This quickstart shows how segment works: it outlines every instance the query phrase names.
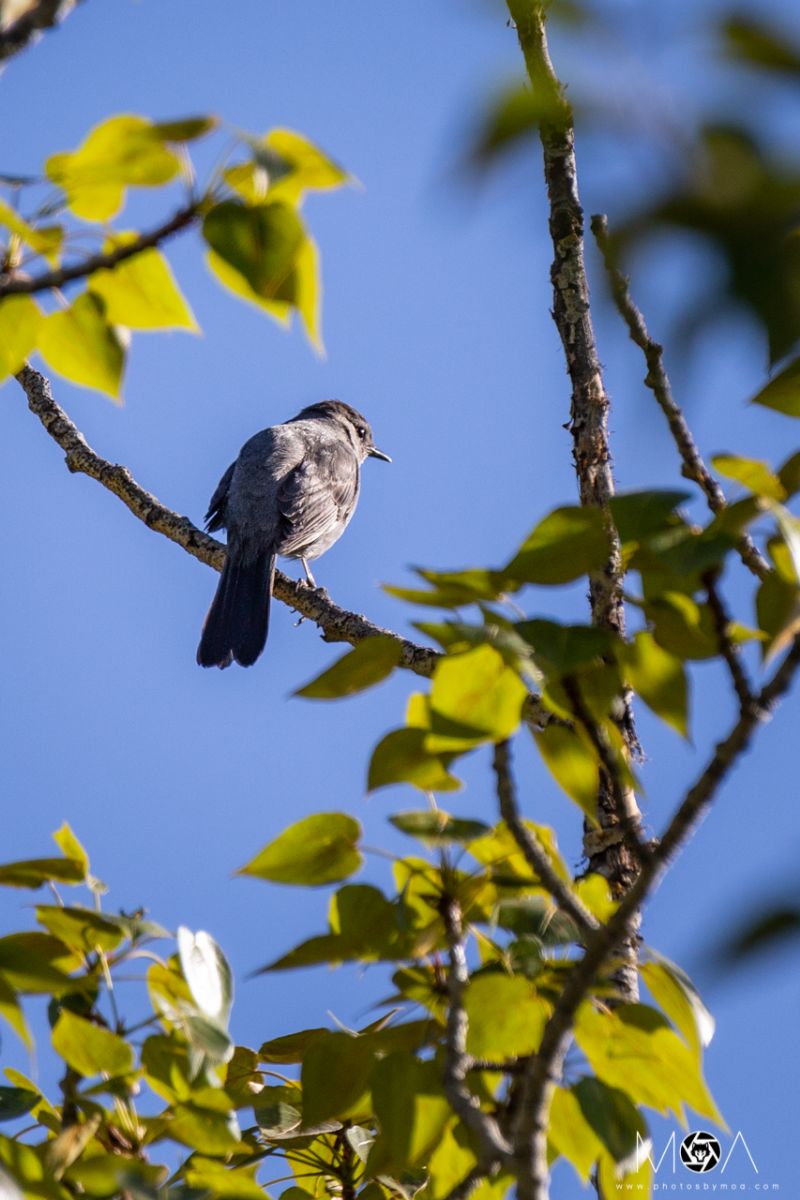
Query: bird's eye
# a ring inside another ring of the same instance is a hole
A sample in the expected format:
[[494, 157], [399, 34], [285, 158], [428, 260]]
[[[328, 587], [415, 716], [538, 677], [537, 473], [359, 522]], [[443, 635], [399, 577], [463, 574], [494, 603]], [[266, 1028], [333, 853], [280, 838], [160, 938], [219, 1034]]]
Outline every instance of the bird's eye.
[[365, 426], [357, 426], [357, 432], [360, 438], [363, 439], [366, 437], [367, 432]]

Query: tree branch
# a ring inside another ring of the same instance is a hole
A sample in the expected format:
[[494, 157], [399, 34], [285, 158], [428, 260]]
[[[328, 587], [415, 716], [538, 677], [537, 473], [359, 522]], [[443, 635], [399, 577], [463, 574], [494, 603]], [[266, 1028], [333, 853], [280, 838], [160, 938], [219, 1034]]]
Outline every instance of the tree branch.
[[449, 968], [447, 974], [447, 987], [449, 998], [446, 1027], [443, 1077], [443, 1088], [452, 1109], [476, 1140], [479, 1148], [479, 1168], [485, 1175], [492, 1167], [509, 1161], [511, 1149], [493, 1116], [481, 1110], [479, 1102], [466, 1083], [466, 1077], [473, 1063], [466, 1051], [468, 1020], [464, 1005], [464, 995], [469, 979], [460, 906], [453, 896], [445, 896], [442, 905], [442, 914], [448, 946]]
[[76, 0], [39, 0], [34, 3], [15, 21], [0, 33], [0, 62], [5, 61], [22, 50], [45, 29], [55, 26], [69, 14], [75, 6]]
[[194, 200], [175, 213], [170, 219], [148, 233], [142, 234], [133, 241], [116, 246], [113, 250], [96, 254], [72, 265], [51, 270], [34, 277], [27, 277], [18, 273], [0, 276], [0, 299], [8, 295], [37, 293], [45, 290], [62, 287], [71, 282], [87, 277], [95, 271], [102, 269], [110, 269], [122, 262], [135, 256], [148, 249], [154, 248], [192, 223], [198, 214], [199, 202]]
[[534, 874], [561, 910], [571, 918], [582, 934], [587, 935], [598, 928], [598, 922], [556, 872], [546, 851], [534, 832], [523, 823], [516, 800], [510, 757], [510, 741], [502, 741], [495, 745], [493, 762], [496, 778], [496, 788], [501, 815]]
[[[104, 459], [93, 450], [66, 413], [53, 398], [49, 382], [41, 373], [26, 365], [16, 376], [27, 396], [29, 408], [37, 416], [48, 433], [65, 453], [66, 465], [70, 471], [86, 474], [118, 497], [134, 516], [151, 529], [163, 535], [200, 561], [218, 571], [222, 569], [226, 552], [224, 544], [198, 529], [189, 519], [170, 510], [137, 483], [127, 468]], [[334, 603], [323, 589], [314, 589], [277, 571], [272, 594], [280, 601], [318, 625], [325, 641], [355, 645], [372, 636], [389, 637], [399, 645], [401, 652], [400, 666], [422, 677], [430, 677], [441, 655], [436, 649], [417, 644], [372, 622], [364, 616], [344, 609]], [[523, 715], [529, 724], [542, 727], [555, 719], [536, 694], [530, 693]]]
[[[591, 226], [609, 278], [614, 303], [628, 330], [630, 338], [642, 350], [647, 368], [644, 384], [650, 389], [667, 420], [672, 437], [683, 463], [681, 474], [697, 484], [704, 494], [711, 512], [717, 514], [728, 506], [721, 486], [708, 469], [698, 449], [682, 410], [673, 397], [670, 381], [663, 362], [663, 347], [651, 338], [642, 314], [635, 304], [630, 293], [629, 282], [616, 264], [610, 238], [607, 219], [604, 215], [594, 215]], [[738, 540], [737, 547], [742, 561], [754, 575], [763, 580], [771, 572], [771, 568], [749, 535], [745, 533]]]
[[[506, 0], [542, 117], [539, 126], [549, 204], [549, 227], [554, 253], [551, 274], [553, 289], [553, 316], [562, 344], [572, 388], [570, 426], [581, 505], [597, 507], [604, 513], [609, 545], [609, 558], [604, 570], [590, 575], [590, 597], [593, 623], [624, 636], [623, 569], [619, 539], [607, 506], [615, 491], [608, 434], [608, 397], [605, 389], [590, 312], [589, 289], [584, 260], [583, 215], [578, 188], [572, 111], [550, 59], [546, 34], [544, 6], [541, 0]], [[605, 841], [594, 854], [588, 838], [584, 849], [597, 869], [608, 875], [617, 889], [625, 889], [636, 870], [636, 863], [622, 840]], [[597, 815], [604, 829], [638, 811], [632, 790], [626, 796], [627, 813], [617, 813], [612, 781], [602, 773]], [[639, 750], [629, 693], [623, 694], [624, 710], [619, 725], [632, 758]]]
[[546, 1127], [554, 1081], [569, 1042], [576, 1012], [589, 990], [597, 973], [610, 956], [631, 934], [642, 905], [659, 884], [671, 861], [686, 843], [708, 810], [722, 782], [749, 745], [757, 727], [789, 687], [800, 665], [800, 641], [799, 637], [772, 678], [746, 712], [742, 712], [728, 736], [717, 745], [709, 762], [675, 813], [660, 843], [644, 863], [638, 876], [607, 923], [599, 927], [589, 939], [583, 956], [572, 969], [545, 1028], [538, 1053], [530, 1061], [516, 1146], [517, 1156], [528, 1155], [528, 1171], [520, 1176], [520, 1200], [547, 1200], [547, 1176], [541, 1177], [541, 1140]]
[[731, 639], [729, 632], [731, 620], [717, 585], [720, 572], [712, 570], [706, 573], [703, 577], [720, 653], [727, 665], [739, 703], [741, 713], [745, 712], [757, 702], [744, 669], [738, 647]]

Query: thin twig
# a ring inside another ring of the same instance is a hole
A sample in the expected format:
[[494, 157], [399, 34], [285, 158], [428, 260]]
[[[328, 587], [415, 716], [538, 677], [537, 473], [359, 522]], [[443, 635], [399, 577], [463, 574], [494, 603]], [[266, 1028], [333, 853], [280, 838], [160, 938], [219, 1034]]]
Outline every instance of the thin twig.
[[727, 665], [739, 703], [741, 713], [745, 712], [757, 702], [743, 666], [738, 646], [732, 641], [729, 631], [732, 622], [718, 587], [719, 571], [711, 570], [702, 577], [706, 590], [709, 608], [711, 612], [720, 653]]
[[608, 921], [591, 936], [582, 957], [571, 970], [545, 1028], [538, 1053], [531, 1059], [517, 1144], [517, 1154], [531, 1154], [534, 1160], [532, 1185], [524, 1189], [530, 1200], [547, 1200], [547, 1176], [542, 1176], [534, 1145], [545, 1133], [554, 1080], [570, 1039], [575, 1015], [590, 989], [597, 973], [610, 956], [629, 936], [643, 904], [660, 882], [671, 861], [687, 842], [708, 810], [723, 780], [748, 747], [757, 727], [789, 688], [800, 664], [800, 641], [799, 637], [774, 675], [747, 711], [742, 713], [726, 738], [717, 745], [710, 760], [674, 814], [660, 842], [643, 864], [640, 873]]
[[534, 832], [525, 825], [520, 815], [516, 799], [511, 764], [510, 742], [504, 741], [495, 744], [493, 761], [500, 813], [530, 868], [561, 910], [571, 918], [581, 933], [587, 935], [598, 927], [598, 922], [557, 873], [544, 847]]
[[[650, 336], [644, 318], [632, 299], [628, 280], [618, 267], [614, 255], [606, 215], [594, 215], [591, 221], [591, 226], [609, 278], [614, 303], [628, 330], [630, 338], [642, 350], [648, 370], [643, 382], [653, 394], [667, 421], [673, 439], [683, 463], [681, 474], [697, 484], [704, 494], [711, 512], [717, 514], [727, 507], [727, 502], [721, 486], [711, 473], [702, 458], [682, 410], [674, 399], [669, 378], [663, 360], [663, 347]], [[747, 533], [738, 538], [737, 546], [742, 562], [758, 577], [763, 579], [771, 573], [771, 568]]]
[[[26, 394], [29, 407], [65, 454], [68, 470], [88, 475], [119, 498], [131, 513], [151, 529], [163, 535], [200, 561], [218, 571], [222, 569], [226, 552], [225, 545], [199, 529], [188, 519], [167, 508], [135, 481], [127, 468], [104, 459], [91, 448], [75, 425], [53, 398], [49, 382], [41, 373], [26, 365], [16, 376]], [[332, 602], [323, 589], [314, 589], [277, 571], [272, 594], [280, 601], [318, 626], [326, 642], [356, 645], [370, 637], [381, 636], [393, 639], [400, 648], [400, 666], [426, 678], [431, 676], [442, 654], [432, 648], [418, 644], [372, 622], [364, 616], [344, 609]], [[544, 727], [555, 718], [538, 697], [532, 692], [526, 701], [524, 716], [527, 723], [537, 727]]]
[[59, 289], [72, 282], [85, 278], [100, 269], [110, 269], [122, 262], [158, 245], [190, 225], [198, 215], [198, 201], [194, 200], [175, 213], [170, 219], [148, 233], [144, 233], [132, 241], [119, 244], [114, 249], [92, 255], [74, 264], [44, 272], [37, 276], [29, 277], [16, 273], [0, 277], [0, 298], [16, 294], [32, 294], [51, 289]]
[[465, 1081], [473, 1061], [466, 1051], [468, 1020], [464, 1004], [464, 997], [469, 979], [460, 906], [454, 897], [444, 896], [441, 909], [448, 947], [449, 968], [447, 974], [447, 985], [449, 1000], [446, 1024], [443, 1087], [451, 1108], [476, 1139], [480, 1152], [479, 1166], [484, 1173], [491, 1167], [509, 1160], [511, 1149], [494, 1117], [482, 1111], [479, 1102]]

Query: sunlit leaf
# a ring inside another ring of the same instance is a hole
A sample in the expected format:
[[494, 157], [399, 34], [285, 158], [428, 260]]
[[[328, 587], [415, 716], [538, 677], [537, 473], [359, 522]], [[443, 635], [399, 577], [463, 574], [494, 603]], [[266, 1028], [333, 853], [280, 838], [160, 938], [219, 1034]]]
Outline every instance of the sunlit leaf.
[[361, 866], [362, 857], [357, 848], [362, 829], [355, 819], [345, 814], [332, 812], [311, 815], [291, 826], [265, 848], [238, 873], [281, 883], [313, 886], [341, 881], [354, 873]]
[[784, 368], [780, 371], [753, 397], [751, 402], [793, 417], [800, 417], [800, 357], [796, 357]]
[[102, 1072], [110, 1076], [125, 1075], [132, 1071], [134, 1064], [133, 1049], [122, 1038], [108, 1030], [63, 1008], [51, 1034], [53, 1047], [66, 1063], [83, 1076], [93, 1076]]
[[455, 817], [441, 810], [433, 810], [406, 812], [389, 816], [390, 823], [403, 832], [433, 845], [444, 844], [450, 842], [467, 843], [489, 832], [490, 827], [483, 822], [471, 819]]
[[737, 482], [756, 495], [780, 501], [786, 498], [786, 490], [767, 462], [731, 455], [716, 454], [712, 458], [712, 463], [718, 472], [724, 476]]
[[50, 366], [73, 383], [103, 392], [118, 400], [125, 359], [125, 351], [116, 330], [107, 320], [104, 303], [89, 291], [78, 296], [68, 309], [52, 313], [44, 319], [39, 335], [38, 346], [40, 352]]
[[426, 749], [427, 730], [419, 728], [403, 728], [388, 733], [376, 746], [370, 760], [367, 785], [369, 791], [399, 783], [409, 783], [424, 791], [440, 792], [458, 790], [463, 784], [447, 770], [446, 761], [452, 756], [443, 756], [432, 753]]
[[549, 585], [567, 583], [588, 573], [602, 569], [609, 557], [609, 541], [599, 509], [584, 507], [563, 507], [555, 510], [535, 527], [502, 573], [517, 582]]
[[81, 906], [37, 906], [36, 913], [38, 922], [66, 945], [85, 954], [98, 950], [111, 951], [121, 944], [125, 939], [125, 930], [117, 920]]
[[202, 1012], [212, 1021], [226, 1029], [233, 1001], [233, 979], [229, 964], [217, 942], [205, 930], [194, 933], [185, 926], [180, 926], [177, 932], [178, 951], [182, 970], [194, 1000]]
[[535, 731], [534, 737], [541, 756], [554, 778], [572, 800], [579, 805], [591, 821], [595, 822], [599, 791], [599, 766], [596, 752], [581, 732], [572, 728], [552, 722], [543, 729]]
[[71, 884], [77, 884], [83, 881], [85, 876], [84, 863], [70, 858], [51, 858], [47, 859], [24, 860], [0, 865], [0, 885], [35, 889], [50, 881]]
[[603, 1144], [584, 1114], [574, 1088], [568, 1089], [557, 1085], [553, 1095], [547, 1133], [549, 1141], [557, 1152], [572, 1164], [583, 1182], [588, 1182], [592, 1167], [597, 1160]]
[[656, 1002], [681, 1033], [699, 1061], [703, 1050], [711, 1041], [715, 1028], [715, 1021], [690, 979], [682, 970], [668, 960], [658, 956], [655, 960], [641, 963], [640, 973]]
[[295, 211], [287, 205], [274, 202], [252, 205], [236, 200], [225, 200], [210, 209], [203, 219], [203, 235], [211, 248], [242, 276], [251, 289], [263, 299], [275, 299], [294, 267], [297, 256], [306, 236], [303, 224]]
[[280, 128], [271, 130], [263, 140], [264, 145], [280, 157], [289, 169], [272, 183], [270, 189], [272, 195], [293, 204], [299, 202], [306, 190], [327, 190], [339, 187], [350, 180], [348, 173], [308, 139], [295, 131]]
[[688, 681], [682, 661], [661, 647], [649, 631], [639, 631], [631, 642], [620, 644], [619, 655], [626, 681], [654, 713], [683, 736], [688, 738]]
[[372, 1072], [371, 1089], [375, 1115], [379, 1123], [389, 1162], [393, 1172], [415, 1167], [423, 1163], [437, 1144], [445, 1125], [451, 1118], [452, 1112], [442, 1090], [440, 1070], [434, 1061], [422, 1062], [405, 1053], [394, 1053], [381, 1060]]
[[490, 645], [482, 645], [465, 653], [440, 659], [435, 669], [430, 697], [432, 733], [426, 740], [426, 746], [433, 751], [446, 751], [449, 747], [449, 729], [437, 723], [437, 718], [453, 725], [452, 734], [455, 739], [472, 737], [498, 741], [509, 737], [520, 725], [523, 703], [527, 698], [527, 689], [517, 673], [507, 666], [501, 654]]
[[[123, 261], [111, 269], [95, 271], [89, 278], [88, 289], [105, 303], [105, 317], [109, 323], [140, 330], [181, 329], [197, 332], [198, 328], [193, 314], [177, 285], [168, 262], [157, 249], [149, 249]], [[104, 247], [106, 251], [135, 241], [138, 235], [134, 233], [119, 233]]]
[[372, 686], [387, 677], [400, 662], [402, 645], [395, 639], [387, 637], [372, 637], [364, 640], [311, 682], [298, 690], [295, 694], [306, 698], [327, 699], [351, 695]]
[[0, 381], [17, 372], [35, 347], [44, 316], [32, 297], [24, 295], [13, 295], [4, 298], [0, 303]]
[[64, 230], [61, 226], [53, 226], [37, 227], [32, 225], [23, 218], [5, 201], [0, 200], [0, 226], [4, 227], [37, 253], [47, 258], [51, 265], [55, 266], [58, 262], [59, 252], [63, 242]]
[[368, 1077], [374, 1061], [374, 1051], [369, 1041], [343, 1032], [327, 1032], [312, 1040], [304, 1055], [301, 1076], [303, 1095], [303, 1120], [306, 1125], [332, 1118], [344, 1116], [366, 1092]]
[[544, 1027], [552, 1007], [542, 998], [529, 980], [519, 976], [510, 976], [499, 973], [488, 973], [476, 976], [471, 981], [466, 992], [465, 1007], [468, 1019], [467, 1050], [473, 1057], [495, 1061], [531, 1054], [538, 1049]]

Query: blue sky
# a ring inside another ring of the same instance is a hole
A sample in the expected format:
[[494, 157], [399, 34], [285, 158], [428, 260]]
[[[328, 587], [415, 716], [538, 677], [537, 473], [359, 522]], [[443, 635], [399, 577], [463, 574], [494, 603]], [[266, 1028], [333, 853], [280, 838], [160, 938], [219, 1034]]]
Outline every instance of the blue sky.
[[[204, 334], [136, 337], [121, 409], [58, 380], [55, 394], [100, 454], [126, 464], [162, 501], [199, 522], [218, 478], [248, 436], [321, 398], [338, 397], [363, 410], [394, 464], [366, 463], [359, 511], [345, 537], [314, 571], [338, 602], [400, 630], [418, 616], [380, 591], [380, 582], [407, 580], [407, 564], [453, 567], [501, 562], [547, 510], [574, 499], [566, 377], [550, 312], [549, 245], [539, 159], [534, 147], [483, 182], [457, 169], [485, 96], [521, 71], [514, 35], [493, 3], [268, 3], [246, 0], [222, 9], [203, 0], [82, 5], [62, 28], [8, 66], [2, 80], [6, 114], [1, 167], [34, 173], [48, 153], [74, 147], [104, 115], [128, 111], [164, 118], [210, 111], [257, 133], [277, 124], [298, 129], [325, 146], [364, 186], [309, 200], [306, 212], [323, 257], [325, 359], [219, 289], [206, 274], [196, 234], [174, 241], [168, 253]], [[323, 707], [288, 697], [340, 653], [276, 604], [267, 652], [252, 671], [203, 672], [193, 663], [198, 632], [215, 584], [213, 573], [137, 522], [93, 481], [71, 476], [12, 383], [5, 385], [0, 463], [7, 498], [1, 545], [7, 580], [0, 602], [5, 639], [3, 794], [8, 798], [3, 858], [45, 854], [50, 832], [67, 817], [86, 844], [117, 908], [146, 904], [157, 921], [211, 930], [238, 973], [233, 1032], [246, 1045], [335, 1016], [355, 1024], [387, 990], [380, 971], [303, 972], [246, 981], [246, 973], [325, 926], [326, 894], [269, 887], [231, 874], [289, 822], [318, 809], [350, 810], [364, 823], [367, 843], [407, 851], [411, 845], [385, 823], [386, 813], [419, 806], [410, 790], [364, 796], [369, 750], [401, 717], [414, 679], [400, 676], [363, 697]], [[795, 1089], [784, 1066], [796, 1047], [797, 980], [784, 960], [765, 960], [754, 977], [721, 984], [707, 964], [708, 948], [748, 902], [789, 880], [797, 849], [791, 700], [763, 733], [652, 903], [644, 938], [691, 972], [719, 1021], [706, 1064], [714, 1094], [732, 1129], [744, 1132], [765, 1181], [787, 1185], [796, 1172], [785, 1136]], [[762, 107], [780, 138], [790, 122], [784, 96], [708, 67], [710, 5], [653, 6], [613, 4], [618, 37], [605, 36], [590, 56], [564, 32], [553, 39], [561, 71], [626, 114], [652, 111], [670, 127], [688, 127], [703, 105]], [[759, 335], [742, 317], [719, 322], [674, 381], [705, 453], [727, 450], [780, 461], [792, 450], [792, 423], [744, 403], [763, 379], [766, 353]], [[619, 487], [675, 485], [676, 457], [652, 399], [641, 387], [642, 365], [605, 302], [603, 280], [590, 251], [600, 348], [614, 405], [611, 423]], [[734, 714], [721, 674], [701, 664], [692, 749], [642, 712], [647, 821], [657, 832]], [[631, 137], [579, 139], [584, 203], [615, 218], [665, 181], [678, 155]], [[633, 284], [655, 334], [663, 338], [686, 296], [716, 265], [700, 248], [662, 243], [637, 259]], [[580, 861], [580, 819], [542, 769], [524, 736], [516, 753], [526, 814], [555, 827], [568, 862]], [[467, 789], [451, 807], [464, 815], [493, 815], [489, 759], [482, 752], [464, 762]], [[584, 616], [579, 592], [541, 592], [524, 597], [531, 615]], [[0, 896], [1, 929], [18, 928], [24, 895]], [[152, 198], [135, 199], [132, 221], [158, 220]], [[387, 885], [386, 866], [375, 858], [362, 878]], [[560, 1197], [584, 1195], [570, 1172], [562, 1172]], [[738, 575], [730, 582], [748, 620], [748, 586]]]

